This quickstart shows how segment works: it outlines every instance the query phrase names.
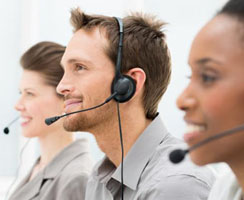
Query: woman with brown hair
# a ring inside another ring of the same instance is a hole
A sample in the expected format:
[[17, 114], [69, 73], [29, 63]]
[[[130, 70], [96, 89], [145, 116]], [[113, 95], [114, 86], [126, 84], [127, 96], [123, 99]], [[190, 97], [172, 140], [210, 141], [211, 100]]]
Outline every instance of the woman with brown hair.
[[40, 42], [26, 51], [21, 58], [21, 64], [23, 71], [19, 87], [20, 93], [20, 97], [15, 106], [16, 110], [20, 112], [22, 133], [23, 137], [32, 138], [37, 137], [40, 145], [40, 155], [30, 172], [23, 180], [11, 196], [9, 200], [25, 200], [34, 199], [43, 200], [84, 199], [87, 178], [92, 167], [92, 161], [89, 149], [88, 141], [85, 139], [74, 141], [73, 133], [67, 131], [63, 128], [62, 119], [51, 126], [47, 126], [44, 122], [45, 118], [58, 114], [63, 114], [63, 97], [56, 93], [56, 88], [64, 73], [63, 69], [60, 65], [61, 58], [65, 50], [65, 47], [53, 42]]

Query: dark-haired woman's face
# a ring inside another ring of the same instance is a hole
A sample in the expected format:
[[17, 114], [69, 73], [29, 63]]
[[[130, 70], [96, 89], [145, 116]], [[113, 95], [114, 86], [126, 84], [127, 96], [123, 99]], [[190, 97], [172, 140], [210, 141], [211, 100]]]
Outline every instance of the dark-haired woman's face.
[[[188, 128], [184, 137], [185, 141], [191, 146], [201, 141], [222, 131], [233, 128], [244, 123], [244, 50], [240, 34], [243, 33], [241, 30], [240, 22], [235, 19], [225, 15], [219, 15], [209, 22], [199, 33], [196, 37], [192, 45], [189, 58], [189, 63], [192, 73], [190, 83], [178, 99], [178, 107], [185, 111], [185, 118]], [[192, 152], [191, 157], [194, 162], [200, 165], [215, 162], [224, 161], [229, 163], [234, 162], [236, 158], [244, 156], [244, 131], [238, 133], [209, 143]]]
[[45, 84], [43, 77], [40, 73], [34, 71], [24, 70], [21, 78], [19, 87], [20, 91], [20, 97], [18, 101], [15, 106], [16, 110], [20, 111], [21, 118], [21, 122], [22, 134], [26, 137], [43, 137], [52, 131], [54, 131], [58, 128], [62, 127], [62, 122], [58, 123], [53, 126], [47, 126], [44, 122], [45, 118], [57, 115], [62, 114], [63, 110], [63, 99], [57, 96], [56, 89], [55, 87]]

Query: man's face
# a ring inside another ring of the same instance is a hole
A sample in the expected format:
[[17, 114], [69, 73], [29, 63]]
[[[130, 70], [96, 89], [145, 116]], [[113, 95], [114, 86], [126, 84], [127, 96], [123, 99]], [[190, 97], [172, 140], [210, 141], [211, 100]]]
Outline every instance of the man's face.
[[[106, 40], [103, 33], [99, 28], [95, 28], [89, 31], [81, 29], [74, 34], [67, 47], [62, 59], [61, 63], [65, 71], [64, 75], [57, 88], [57, 92], [65, 96], [65, 100], [64, 104], [66, 113], [89, 108], [102, 103], [111, 95], [111, 84], [114, 77], [114, 65], [105, 53], [105, 48], [108, 44], [107, 39]], [[89, 111], [71, 115], [66, 117], [64, 121], [64, 128], [69, 131], [91, 131], [105, 121], [112, 120], [115, 110], [114, 102], [110, 102], [102, 107]]]

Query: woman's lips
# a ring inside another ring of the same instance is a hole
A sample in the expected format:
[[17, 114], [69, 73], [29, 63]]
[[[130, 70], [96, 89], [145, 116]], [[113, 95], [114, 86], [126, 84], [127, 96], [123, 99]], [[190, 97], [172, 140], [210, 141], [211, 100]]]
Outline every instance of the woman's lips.
[[202, 125], [194, 124], [187, 124], [186, 133], [185, 131], [184, 137], [184, 141], [188, 143], [189, 142], [197, 138], [203, 134], [204, 132], [205, 130], [206, 132], [206, 126]]
[[21, 116], [20, 119], [21, 126], [25, 126], [29, 124], [32, 119], [31, 117], [25, 117]]

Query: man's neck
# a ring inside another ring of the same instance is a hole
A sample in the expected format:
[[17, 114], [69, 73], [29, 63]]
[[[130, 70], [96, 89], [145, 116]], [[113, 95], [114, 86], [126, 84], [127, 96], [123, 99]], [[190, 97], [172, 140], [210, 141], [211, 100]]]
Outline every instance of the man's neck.
[[[121, 161], [121, 146], [119, 128], [118, 121], [117, 119], [112, 121], [111, 121], [99, 128], [99, 131], [91, 132], [93, 133], [100, 148], [106, 155], [113, 164], [117, 167], [120, 165]], [[136, 117], [135, 119], [135, 114], [134, 112], [132, 116], [127, 113], [121, 113], [121, 124], [123, 140], [124, 153], [124, 157], [125, 157], [138, 138], [146, 128], [151, 122], [151, 120], [148, 120], [143, 112], [139, 113], [138, 114], [138, 110], [136, 113]]]

